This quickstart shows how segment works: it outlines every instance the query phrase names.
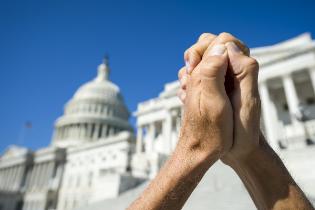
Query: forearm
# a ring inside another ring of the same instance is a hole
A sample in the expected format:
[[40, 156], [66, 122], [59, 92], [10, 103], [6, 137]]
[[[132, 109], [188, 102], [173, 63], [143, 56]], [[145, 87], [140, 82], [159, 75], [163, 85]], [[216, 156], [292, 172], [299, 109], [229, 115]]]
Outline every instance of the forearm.
[[240, 177], [248, 190], [258, 209], [284, 209], [291, 210], [302, 209], [304, 210], [313, 209], [311, 204], [290, 175], [281, 160], [277, 155], [265, 141], [263, 136], [261, 134], [260, 145], [246, 157], [231, 164], [232, 167]]
[[[146, 189], [137, 200], [132, 203], [128, 210], [174, 210], [181, 209], [186, 201], [201, 179], [211, 164], [211, 156], [208, 160], [200, 158], [196, 155], [178, 147], [174, 152], [170, 158], [165, 164], [160, 171], [156, 177], [149, 185]], [[213, 157], [213, 163], [215, 160]]]

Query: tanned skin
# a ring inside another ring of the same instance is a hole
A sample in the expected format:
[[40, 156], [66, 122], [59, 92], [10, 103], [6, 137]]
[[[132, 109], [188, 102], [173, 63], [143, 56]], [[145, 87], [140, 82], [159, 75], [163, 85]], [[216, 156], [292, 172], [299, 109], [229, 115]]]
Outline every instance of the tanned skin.
[[201, 35], [197, 42], [185, 52], [184, 57], [186, 64], [179, 72], [181, 87], [178, 95], [184, 105], [184, 115], [179, 140], [174, 152], [155, 178], [137, 200], [130, 205], [129, 210], [180, 210], [208, 169], [219, 159], [234, 169], [246, 187], [258, 209], [295, 210], [310, 210], [314, 209], [304, 194], [294, 181], [280, 159], [267, 143], [260, 131], [260, 101], [258, 89], [258, 64], [256, 60], [249, 56], [249, 50], [240, 40], [227, 33], [222, 33], [218, 36], [208, 33]]

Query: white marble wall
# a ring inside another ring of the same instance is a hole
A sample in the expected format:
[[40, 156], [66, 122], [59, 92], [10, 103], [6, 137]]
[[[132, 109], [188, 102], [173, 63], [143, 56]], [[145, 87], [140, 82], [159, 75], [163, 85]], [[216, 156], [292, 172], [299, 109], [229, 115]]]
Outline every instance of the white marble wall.
[[119, 195], [122, 182], [121, 180], [121, 176], [128, 176], [130, 168], [130, 156], [134, 151], [134, 144], [135, 140], [131, 132], [124, 131], [114, 136], [107, 138], [106, 141], [101, 141], [87, 144], [76, 148], [72, 148], [68, 150], [66, 167], [62, 183], [59, 194], [58, 210], [70, 210], [80, 206], [83, 206], [96, 201], [108, 198], [112, 198]]

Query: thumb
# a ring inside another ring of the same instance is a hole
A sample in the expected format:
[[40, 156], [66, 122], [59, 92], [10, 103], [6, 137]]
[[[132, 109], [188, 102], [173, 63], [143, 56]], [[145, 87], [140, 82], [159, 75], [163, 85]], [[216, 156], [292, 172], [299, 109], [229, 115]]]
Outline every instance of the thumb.
[[203, 58], [199, 65], [197, 67], [196, 72], [200, 71], [199, 72], [201, 80], [201, 84], [202, 88], [206, 94], [212, 95], [220, 93], [220, 94], [225, 93], [224, 82], [228, 64], [228, 57], [227, 50], [224, 44], [216, 44], [211, 47], [203, 56]]
[[186, 105], [190, 107], [199, 107], [201, 99], [205, 103], [214, 103], [218, 98], [222, 99], [226, 97], [224, 82], [226, 72], [228, 64], [228, 57], [226, 48], [224, 44], [217, 44], [210, 47], [203, 56], [201, 61], [195, 68], [193, 72], [189, 75], [187, 85], [187, 90]]

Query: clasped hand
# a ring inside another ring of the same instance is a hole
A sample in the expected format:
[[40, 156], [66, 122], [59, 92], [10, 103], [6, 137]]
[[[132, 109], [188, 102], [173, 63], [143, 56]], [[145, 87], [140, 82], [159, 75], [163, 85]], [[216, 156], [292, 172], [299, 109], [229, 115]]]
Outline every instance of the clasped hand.
[[260, 103], [257, 80], [258, 76], [258, 63], [254, 58], [250, 57], [248, 48], [239, 40], [233, 36], [227, 33], [222, 33], [217, 36], [207, 33], [201, 35], [196, 44], [195, 44], [185, 51], [184, 56], [186, 66], [179, 71], [180, 89], [178, 94], [184, 105], [184, 115], [182, 123], [181, 136], [179, 139], [178, 147], [182, 145], [190, 152], [194, 153], [204, 161], [217, 159], [221, 158], [226, 164], [233, 164], [234, 161], [244, 159], [259, 143], [259, 133]]

